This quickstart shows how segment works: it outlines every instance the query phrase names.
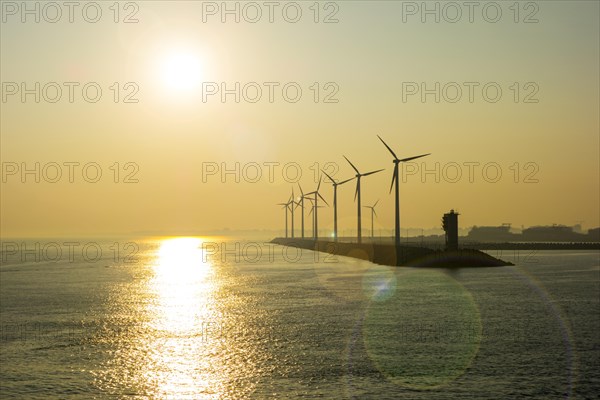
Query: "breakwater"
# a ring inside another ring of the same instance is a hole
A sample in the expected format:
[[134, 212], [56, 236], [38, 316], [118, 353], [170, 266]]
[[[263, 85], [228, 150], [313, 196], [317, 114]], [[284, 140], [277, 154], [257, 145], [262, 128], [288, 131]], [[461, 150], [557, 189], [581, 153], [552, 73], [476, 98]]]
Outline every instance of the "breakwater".
[[366, 260], [377, 264], [393, 266], [405, 266], [439, 268], [458, 268], [504, 266], [513, 264], [491, 256], [481, 251], [474, 249], [442, 250], [437, 250], [425, 247], [413, 246], [401, 246], [397, 248], [392, 244], [337, 242], [333, 241], [295, 238], [274, 238], [271, 243], [322, 252], [334, 255], [350, 257]]

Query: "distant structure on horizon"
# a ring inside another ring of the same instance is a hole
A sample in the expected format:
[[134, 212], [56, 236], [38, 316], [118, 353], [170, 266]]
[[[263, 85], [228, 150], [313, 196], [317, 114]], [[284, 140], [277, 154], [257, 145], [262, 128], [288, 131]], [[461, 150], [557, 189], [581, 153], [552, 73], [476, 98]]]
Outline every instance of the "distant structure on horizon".
[[516, 240], [520, 236], [510, 231], [512, 225], [508, 224], [504, 224], [500, 226], [473, 226], [471, 230], [468, 232], [467, 237], [470, 240], [478, 241], [501, 242], [507, 242]]
[[446, 250], [458, 250], [458, 217], [459, 213], [456, 213], [453, 209], [448, 213], [444, 214], [442, 221], [442, 226], [445, 232], [445, 246]]
[[587, 235], [591, 241], [596, 241], [600, 242], [600, 227], [596, 227], [598, 228], [589, 229]]
[[575, 232], [573, 227], [562, 225], [540, 226], [535, 226], [523, 229], [521, 233], [512, 233], [510, 224], [504, 224], [501, 226], [474, 226], [465, 238], [471, 241], [482, 242], [596, 242], [600, 241], [600, 228], [589, 229], [587, 233], [581, 233]]

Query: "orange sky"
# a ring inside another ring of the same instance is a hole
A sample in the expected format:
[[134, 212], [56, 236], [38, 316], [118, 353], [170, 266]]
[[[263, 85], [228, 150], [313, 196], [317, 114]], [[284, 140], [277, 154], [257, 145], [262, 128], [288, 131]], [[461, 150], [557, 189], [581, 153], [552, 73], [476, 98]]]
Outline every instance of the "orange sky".
[[[198, 2], [138, 2], [136, 8], [120, 10], [117, 24], [107, 2], [97, 23], [89, 23], [77, 9], [70, 24], [66, 8], [60, 21], [52, 24], [53, 10], [40, 9], [40, 22], [18, 9], [3, 8], [1, 31], [1, 156], [2, 160], [1, 233], [3, 237], [207, 232], [217, 230], [282, 229], [283, 213], [275, 204], [288, 199], [299, 172], [304, 191], [314, 190], [317, 170], [324, 167], [342, 180], [354, 174], [341, 155], [346, 155], [362, 170], [387, 169], [363, 180], [363, 205], [379, 201], [376, 229], [393, 228], [393, 197], [388, 193], [393, 165], [391, 157], [375, 135], [380, 134], [402, 158], [431, 151], [432, 155], [411, 166], [401, 185], [402, 227], [439, 227], [441, 215], [451, 208], [461, 211], [461, 226], [511, 224], [515, 226], [559, 223], [573, 225], [581, 221], [585, 229], [599, 225], [599, 6], [597, 2], [536, 2], [538, 9], [521, 7], [519, 14], [502, 2], [502, 15], [496, 23], [476, 8], [469, 23], [467, 8], [456, 23], [450, 9], [440, 8], [439, 24], [432, 15], [407, 7], [408, 2], [337, 2], [335, 7], [322, 4], [318, 16], [308, 3], [299, 3], [303, 15], [295, 24], [278, 7], [269, 23], [267, 9], [255, 24], [250, 9], [240, 8], [240, 22]], [[355, 228], [354, 182], [339, 188], [339, 230]], [[320, 228], [332, 229], [332, 209], [320, 209]], [[331, 201], [331, 185], [323, 183], [323, 196]], [[366, 212], [362, 226], [371, 226]], [[103, 92], [95, 103], [97, 87]]]

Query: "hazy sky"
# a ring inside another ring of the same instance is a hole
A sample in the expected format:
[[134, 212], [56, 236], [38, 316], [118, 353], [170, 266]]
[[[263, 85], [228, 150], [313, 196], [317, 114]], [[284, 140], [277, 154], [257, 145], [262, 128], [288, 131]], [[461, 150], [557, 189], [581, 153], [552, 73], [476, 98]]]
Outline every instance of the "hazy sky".
[[[471, 12], [463, 3], [426, 2], [430, 10], [439, 9], [439, 22], [421, 9], [423, 2], [362, 1], [273, 3], [273, 23], [266, 3], [228, 2], [229, 10], [239, 9], [239, 24], [233, 14], [222, 14], [222, 2], [162, 1], [120, 2], [117, 16], [112, 2], [78, 3], [69, 22], [69, 9], [58, 1], [58, 8], [43, 3], [2, 1], [1, 48], [1, 149], [2, 165], [1, 236], [106, 235], [137, 232], [170, 233], [223, 229], [282, 229], [284, 212], [274, 204], [288, 199], [298, 170], [304, 191], [315, 190], [315, 170], [326, 167], [341, 180], [354, 175], [343, 154], [364, 171], [386, 168], [385, 172], [363, 179], [363, 205], [379, 201], [376, 227], [393, 228], [393, 197], [388, 193], [393, 165], [391, 156], [375, 136], [379, 133], [402, 158], [431, 151], [432, 155], [411, 166], [401, 185], [402, 227], [438, 227], [443, 213], [454, 207], [461, 213], [460, 226], [511, 224], [516, 226], [558, 223], [572, 225], [581, 221], [585, 228], [599, 226], [599, 47], [599, 2], [587, 1], [491, 2], [477, 2]], [[353, 181], [338, 189], [340, 231], [356, 227]], [[332, 228], [332, 208], [319, 210], [320, 229]], [[21, 175], [23, 168], [34, 170], [39, 162], [39, 183], [34, 173]], [[331, 201], [331, 185], [323, 183], [322, 194]], [[23, 3], [40, 15], [24, 13]], [[103, 91], [97, 102], [92, 102], [98, 87]], [[371, 226], [366, 211], [362, 228]], [[339, 22], [324, 23], [326, 16]], [[63, 175], [55, 178], [58, 164]], [[221, 89], [231, 90], [222, 99]]]

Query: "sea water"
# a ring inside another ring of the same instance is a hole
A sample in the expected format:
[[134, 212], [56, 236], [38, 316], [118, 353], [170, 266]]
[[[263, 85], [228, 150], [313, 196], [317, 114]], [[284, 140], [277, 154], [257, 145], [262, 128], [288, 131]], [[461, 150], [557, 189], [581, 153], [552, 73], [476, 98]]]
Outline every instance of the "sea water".
[[269, 398], [480, 399], [517, 398], [596, 398], [600, 390], [600, 274], [599, 251], [531, 251], [490, 253], [517, 265], [508, 267], [456, 269], [422, 269], [380, 266], [365, 261], [278, 246], [264, 242], [224, 238], [151, 238], [131, 240], [3, 240], [0, 273], [0, 398], [56, 398], [209, 399]]

